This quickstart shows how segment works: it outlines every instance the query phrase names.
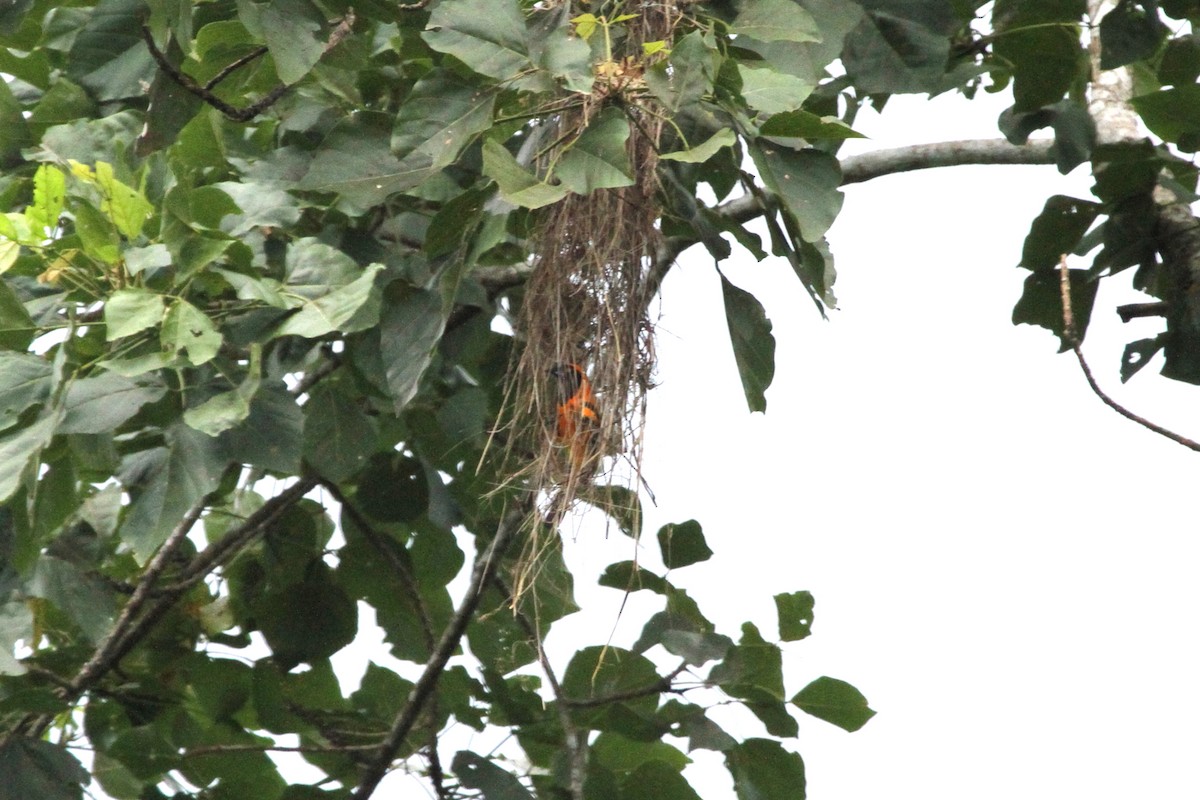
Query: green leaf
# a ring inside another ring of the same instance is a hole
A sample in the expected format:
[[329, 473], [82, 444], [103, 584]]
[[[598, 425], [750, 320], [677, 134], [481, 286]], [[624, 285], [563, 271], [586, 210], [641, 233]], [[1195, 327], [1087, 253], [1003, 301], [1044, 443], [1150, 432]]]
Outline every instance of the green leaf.
[[754, 701], [781, 701], [785, 698], [782, 670], [782, 652], [778, 646], [765, 641], [755, 626], [747, 621], [742, 627], [743, 634], [740, 642], [729, 651], [724, 660], [711, 669], [708, 678], [709, 682], [715, 683], [731, 696]]
[[616, 484], [604, 485], [590, 484], [579, 488], [577, 498], [594, 506], [604, 512], [618, 527], [621, 532], [635, 540], [640, 538], [642, 522], [642, 505], [637, 492]]
[[36, 329], [32, 319], [15, 293], [6, 281], [0, 279], [0, 348], [24, 352], [32, 341]]
[[1056, 269], [1062, 255], [1071, 253], [1094, 221], [1101, 208], [1100, 204], [1056, 194], [1047, 200], [1043, 210], [1033, 222], [1024, 243], [1020, 266], [1033, 270]]
[[484, 800], [533, 800], [533, 796], [515, 776], [495, 764], [490, 760], [469, 751], [464, 750], [456, 753], [451, 764], [451, 769], [465, 788], [480, 791]]
[[489, 139], [483, 143], [483, 174], [495, 181], [503, 199], [512, 204], [526, 208], [535, 209], [557, 202], [567, 195], [569, 188], [564, 184], [552, 185], [539, 179], [519, 164], [514, 156], [499, 142]]
[[1200, 39], [1194, 33], [1182, 36], [1174, 37], [1166, 44], [1157, 72], [1158, 81], [1165, 85], [1185, 85], [1194, 83], [1200, 76]]
[[742, 4], [742, 9], [729, 27], [731, 33], [750, 37], [762, 41], [817, 42], [821, 40], [821, 34], [813, 17], [804, 7], [791, 0], [749, 0]]
[[480, 87], [478, 83], [466, 81], [448, 70], [437, 70], [419, 80], [398, 112], [391, 140], [391, 149], [396, 156], [403, 159], [415, 154], [421, 154], [429, 159], [431, 169], [440, 169], [454, 162], [462, 150], [477, 134], [491, 127], [496, 93]]
[[128, 239], [136, 239], [140, 234], [146, 220], [152, 215], [154, 208], [141, 192], [126, 185], [115, 178], [112, 165], [106, 162], [97, 162], [95, 166], [95, 178], [104, 199], [100, 209], [113, 223], [119, 232]]
[[274, 332], [273, 337], [292, 335], [315, 338], [337, 331], [348, 333], [363, 329], [373, 324], [379, 309], [380, 293], [376, 283], [377, 276], [385, 268], [379, 264], [372, 264], [351, 282], [337, 287], [315, 298], [304, 298], [298, 312], [284, 320]]
[[215, 395], [197, 406], [187, 409], [183, 414], [183, 419], [186, 424], [210, 436], [215, 436], [239, 424], [250, 416], [251, 402], [257, 393], [261, 383], [261, 343], [252, 343], [249, 350], [249, 361], [245, 378], [235, 389]]
[[75, 35], [66, 60], [68, 75], [77, 83], [89, 89], [97, 101], [112, 101], [141, 96], [154, 77], [157, 67], [143, 41], [140, 33], [144, 4], [141, 0], [104, 0], [87, 19], [85, 26]]
[[1157, 2], [1145, 0], [1121, 0], [1100, 21], [1099, 28], [1101, 48], [1100, 66], [1102, 70], [1114, 69], [1139, 60], [1147, 59], [1155, 53], [1168, 30], [1158, 17]]
[[61, 170], [51, 164], [42, 164], [35, 173], [33, 203], [24, 211], [31, 228], [39, 233], [57, 228], [65, 203], [66, 183], [65, 176]]
[[89, 204], [77, 199], [72, 205], [76, 232], [86, 254], [106, 264], [114, 264], [118, 262], [120, 254], [120, 242], [117, 230], [109, 218]]
[[113, 372], [105, 372], [95, 376], [74, 380], [69, 386], [64, 399], [65, 414], [58, 428], [59, 433], [95, 434], [113, 431], [138, 413], [142, 406], [157, 401], [165, 395], [167, 388], [157, 376], [143, 376], [134, 381]]
[[416, 187], [434, 173], [433, 158], [428, 152], [418, 149], [403, 160], [395, 158], [390, 149], [392, 119], [382, 115], [358, 114], [340, 122], [333, 128], [317, 150], [307, 173], [296, 185], [297, 189], [337, 193], [356, 205], [365, 208], [378, 204], [390, 195]]
[[18, 416], [31, 406], [45, 401], [49, 395], [52, 383], [52, 368], [50, 363], [41, 357], [29, 354], [0, 351], [0, 430], [7, 428], [17, 421]]
[[186, 354], [187, 360], [194, 365], [206, 363], [216, 356], [222, 343], [222, 336], [210, 318], [186, 300], [180, 298], [173, 301], [164, 318], [161, 330], [160, 339], [164, 354], [170, 357]]
[[41, 415], [29, 424], [18, 428], [0, 437], [0, 502], [7, 500], [18, 488], [27, 468], [33, 460], [39, 456], [42, 450], [52, 439], [61, 416], [61, 408], [56, 407], [43, 410]]
[[1183, 150], [1191, 152], [1200, 148], [1200, 84], [1189, 84], [1165, 89], [1133, 98], [1131, 102], [1148, 128], [1164, 140], [1175, 143]]
[[1083, 10], [1083, 2], [1054, 3], [1022, 3], [1015, 9], [998, 6], [993, 15], [997, 22], [997, 33], [994, 43], [994, 54], [1004, 62], [1012, 64], [1014, 106], [1018, 112], [1030, 111], [1058, 102], [1069, 92], [1074, 84], [1086, 77], [1087, 57], [1081, 45], [1078, 22]]
[[119, 531], [120, 538], [131, 547], [139, 563], [145, 563], [192, 507], [218, 486], [226, 461], [213, 439], [179, 422], [165, 431], [166, 447], [157, 449], [148, 455], [145, 475], [139, 475], [139, 485], [126, 487], [136, 494], [129, 507]]
[[106, 328], [106, 340], [111, 341], [134, 334], [159, 324], [167, 313], [164, 295], [139, 287], [133, 287], [116, 291], [107, 298], [104, 309], [104, 316]]
[[523, 71], [533, 67], [530, 57], [524, 17], [516, 0], [456, 0], [455, 2], [438, 4], [430, 15], [428, 26], [422, 37], [431, 48], [456, 57], [477, 73], [503, 80], [512, 80]]
[[698, 145], [685, 150], [661, 154], [659, 160], [670, 160], [691, 163], [703, 163], [717, 153], [721, 148], [733, 146], [737, 141], [735, 133], [730, 129], [725, 128], [720, 130]]
[[608, 769], [620, 773], [629, 773], [648, 763], [657, 762], [665, 766], [676, 774], [690, 763], [691, 759], [674, 747], [664, 742], [654, 741], [649, 742], [632, 740], [617, 733], [606, 732], [599, 735], [592, 744], [592, 753], [597, 760]]
[[304, 458], [317, 472], [338, 484], [351, 477], [365, 465], [369, 456], [378, 446], [376, 427], [349, 392], [341, 389], [338, 383], [327, 380], [318, 385], [304, 405]]
[[397, 297], [391, 298], [384, 310], [380, 325], [380, 348], [386, 367], [386, 381], [396, 413], [400, 413], [416, 394], [422, 377], [432, 361], [434, 350], [441, 337], [445, 327], [442, 299], [436, 292], [422, 289], [408, 289]]
[[751, 294], [735, 286], [722, 273], [721, 278], [727, 324], [735, 358], [750, 411], [766, 412], [765, 391], [773, 381], [775, 344], [771, 322], [766, 316], [762, 306]]
[[774, 596], [778, 619], [779, 634], [782, 641], [795, 641], [803, 639], [810, 635], [814, 617], [814, 598], [808, 590], [791, 593], [781, 593]]
[[792, 151], [758, 140], [749, 149], [763, 182], [794, 217], [799, 227], [802, 238], [808, 242], [815, 242], [821, 239], [833, 222], [842, 206], [843, 194], [838, 188], [842, 180], [840, 165], [835, 157], [827, 153], [811, 149]]
[[1166, 344], [1166, 334], [1161, 334], [1155, 337], [1136, 341], [1126, 344], [1122, 357], [1120, 375], [1122, 383], [1127, 381], [1147, 364], [1153, 356], [1159, 352]]
[[64, 748], [43, 740], [13, 735], [0, 742], [0, 774], [5, 777], [0, 783], [0, 800], [78, 800], [82, 797], [83, 785], [89, 781], [89, 775], [77, 759]]
[[684, 776], [671, 765], [660, 760], [648, 762], [640, 766], [631, 774], [625, 777], [621, 783], [621, 797], [625, 800], [702, 800]]
[[98, 642], [108, 633], [116, 619], [116, 605], [113, 590], [98, 578], [59, 558], [44, 554], [38, 561], [25, 589], [28, 595], [47, 600], [68, 616], [79, 628], [85, 638], [90, 642]]
[[593, 118], [585, 130], [563, 155], [552, 173], [572, 191], [578, 194], [588, 194], [596, 189], [615, 188], [634, 185], [626, 145], [629, 134], [629, 124], [623, 112], [615, 108], [610, 107], [603, 110]]
[[294, 84], [308, 74], [321, 58], [325, 47], [324, 37], [320, 35], [324, 16], [313, 4], [304, 0], [273, 0], [264, 4], [259, 18], [261, 30], [281, 81], [286, 84]]
[[798, 109], [815, 88], [813, 84], [798, 77], [770, 69], [752, 68], [740, 63], [738, 69], [742, 82], [741, 94], [751, 108], [774, 115]]
[[296, 199], [288, 192], [279, 187], [258, 182], [241, 182], [225, 181], [204, 188], [219, 190], [232, 199], [239, 212], [223, 214], [215, 226], [231, 237], [240, 238], [259, 228], [287, 228], [293, 225], [300, 219], [301, 211]]
[[802, 710], [811, 715], [851, 732], [858, 730], [877, 712], [869, 708], [866, 699], [858, 689], [843, 681], [827, 677], [820, 677], [806, 686], [792, 698], [791, 702]]
[[918, 4], [892, 4], [891, 8], [869, 10], [863, 20], [846, 38], [842, 58], [845, 68], [857, 90], [867, 94], [936, 92], [942, 83], [950, 50], [950, 38], [924, 20], [905, 16], [906, 11], [919, 8]]
[[739, 800], [804, 800], [806, 793], [805, 769], [800, 755], [786, 750], [778, 742], [752, 737], [726, 751], [726, 765], [733, 779], [735, 790]]
[[657, 65], [646, 72], [645, 77], [648, 87], [659, 99], [669, 111], [674, 113], [695, 104], [705, 95], [711, 92], [717, 71], [718, 54], [707, 42], [699, 31], [691, 31], [675, 43], [668, 62]]
[[680, 568], [709, 559], [714, 554], [706, 544], [700, 524], [693, 519], [682, 523], [669, 523], [658, 530], [657, 537], [665, 566], [669, 569]]
[[762, 125], [759, 132], [764, 136], [789, 138], [818, 139], [834, 139], [863, 138], [863, 135], [855, 131], [838, 118], [829, 116], [820, 116], [804, 110], [797, 110], [775, 114]]
[[[1060, 353], [1070, 348], [1064, 334], [1060, 279], [1057, 271], [1047, 270], [1031, 274], [1025, 281], [1022, 295], [1013, 309], [1012, 324], [1031, 324], [1046, 328], [1060, 337]], [[1082, 341], [1087, 329], [1098, 286], [1098, 282], [1086, 270], [1070, 269], [1070, 295], [1076, 336]]]
[[353, 640], [358, 628], [357, 607], [343, 589], [332, 580], [332, 573], [323, 562], [315, 561], [309, 567], [304, 579], [258, 601], [255, 613], [258, 625], [281, 668], [286, 671], [300, 663], [323, 659], [335, 653]]
[[231, 460], [286, 474], [298, 472], [301, 466], [303, 414], [295, 399], [278, 378], [274, 383], [265, 383], [251, 399], [249, 416], [240, 424], [220, 435], [220, 446]]
[[19, 675], [25, 673], [26, 667], [13, 655], [17, 640], [32, 641], [34, 622], [32, 613], [27, 602], [13, 600], [0, 605], [0, 675]]

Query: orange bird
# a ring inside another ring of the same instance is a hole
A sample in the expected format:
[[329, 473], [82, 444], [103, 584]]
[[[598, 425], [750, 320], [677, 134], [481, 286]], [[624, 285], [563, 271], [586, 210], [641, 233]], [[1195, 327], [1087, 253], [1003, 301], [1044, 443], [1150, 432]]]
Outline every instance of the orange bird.
[[600, 424], [600, 414], [588, 379], [583, 369], [577, 363], [558, 364], [549, 371], [558, 382], [559, 402], [556, 408], [556, 442], [570, 447], [573, 465], [578, 469], [594, 452], [594, 440]]

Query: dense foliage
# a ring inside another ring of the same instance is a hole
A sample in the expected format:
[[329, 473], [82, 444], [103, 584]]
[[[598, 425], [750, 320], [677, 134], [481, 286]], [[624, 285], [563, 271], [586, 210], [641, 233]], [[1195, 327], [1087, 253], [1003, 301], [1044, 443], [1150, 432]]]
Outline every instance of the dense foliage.
[[[423, 774], [438, 797], [696, 798], [682, 772], [693, 749], [720, 752], [742, 798], [803, 797], [794, 708], [854, 731], [874, 714], [856, 689], [831, 677], [784, 689], [781, 644], [809, 636], [814, 600], [806, 591], [777, 595], [778, 629], [769, 634], [747, 621], [735, 640], [714, 626], [682, 588], [632, 561], [609, 565], [602, 585], [657, 594], [663, 602], [631, 647], [604, 646], [602, 634], [562, 666], [541, 657], [540, 638], [576, 608], [558, 537], [544, 536], [532, 570], [525, 547], [537, 498], [485, 453], [521, 337], [518, 318], [542, 213], [562, 202], [634, 185], [640, 168], [654, 169], [656, 250], [644, 266], [652, 290], [677, 254], [698, 243], [719, 263], [736, 247], [788, 260], [819, 311], [833, 304], [834, 262], [823, 237], [842, 204], [843, 166], [835, 155], [860, 106], [895, 94], [1012, 89], [1016, 105], [999, 120], [1009, 154], [1035, 130], [1051, 128], [1055, 144], [1033, 155], [1066, 171], [1091, 161], [1095, 198], [1050, 197], [1019, 258], [1030, 274], [1013, 318], [1063, 332], [1057, 268], [1061, 253], [1099, 250], [1090, 267], [1070, 270], [1077, 334], [1084, 332], [1099, 280], [1129, 268], [1165, 323], [1163, 335], [1128, 346], [1125, 376], [1165, 348], [1167, 376], [1200, 384], [1200, 248], [1190, 210], [1197, 170], [1178, 154], [1200, 148], [1200, 48], [1189, 27], [1200, 15], [1197, 0], [1122, 1], [1092, 29], [1080, 0], [784, 0], [617, 2], [226, 0], [111, 0], [59, 3], [15, 0], [0, 11], [0, 165], [0, 797], [73, 798], [91, 781], [111, 797], [367, 798], [390, 768]], [[771, 325], [755, 297], [722, 279], [729, 333], [750, 410], [763, 410], [774, 367]], [[1132, 67], [1136, 110], [1158, 141], [1106, 137], [1086, 107], [1098, 32], [1101, 68]], [[347, 697], [328, 659], [355, 640], [367, 605], [413, 680], [371, 664]], [[664, 566], [673, 571], [713, 556], [696, 521], [657, 531]], [[290, 785], [269, 755], [283, 737], [329, 779], [317, 785]], [[617, 486], [595, 502], [627, 536], [641, 535], [637, 493]], [[514, 736], [495, 754], [453, 749], [442, 736], [453, 725]], [[763, 726], [749, 737], [722, 730], [706, 712], [723, 701], [744, 704]], [[545, 143], [546, 123], [584, 110], [577, 136]], [[656, 121], [650, 162], [626, 143]], [[656, 41], [632, 35], [652, 12], [665, 35]]]

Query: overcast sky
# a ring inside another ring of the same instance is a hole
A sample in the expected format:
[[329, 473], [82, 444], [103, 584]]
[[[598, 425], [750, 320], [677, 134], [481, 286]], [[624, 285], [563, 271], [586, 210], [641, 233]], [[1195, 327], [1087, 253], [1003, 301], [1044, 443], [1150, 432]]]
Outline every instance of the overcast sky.
[[[777, 368], [765, 415], [747, 413], [723, 318], [718, 277], [701, 249], [687, 253], [666, 280], [658, 340], [661, 386], [651, 394], [645, 472], [659, 500], [645, 528], [695, 517], [717, 556], [673, 576], [731, 636], [747, 618], [774, 634], [773, 593], [809, 589], [817, 600], [813, 637], [784, 646], [789, 695], [820, 674], [843, 678], [861, 688], [879, 714], [855, 735], [815, 720], [803, 721], [797, 749], [807, 761], [810, 799], [855, 800], [901, 795], [933, 800], [1087, 797], [1091, 800], [1194, 797], [1196, 752], [1200, 749], [1200, 648], [1196, 643], [1198, 535], [1193, 508], [1200, 457], [1119, 417], [1090, 392], [1072, 356], [1056, 354], [1057, 340], [1044, 330], [1010, 324], [1026, 272], [1015, 267], [1029, 222], [1055, 192], [1089, 197], [1086, 166], [1064, 178], [1051, 167], [987, 166], [916, 172], [847, 187], [845, 206], [829, 237], [837, 260], [840, 309], [822, 322], [787, 264], [742, 257], [725, 269], [729, 278], [764, 301], [777, 341]], [[1198, 438], [1200, 390], [1160, 378], [1153, 363], [1124, 387], [1117, 377], [1124, 342], [1159, 332], [1160, 322], [1122, 325], [1111, 308], [1139, 297], [1103, 287], [1085, 349], [1101, 384], [1134, 411]], [[844, 152], [996, 134], [995, 119], [1008, 101], [990, 96], [972, 104], [953, 96], [892, 100], [882, 117], [865, 113], [855, 126], [871, 138]], [[603, 565], [632, 555], [629, 540], [581, 525], [565, 546], [585, 611], [578, 624], [610, 624], [621, 604], [619, 592], [590, 588]], [[613, 641], [628, 644], [656, 603], [645, 593], [632, 599]], [[732, 797], [724, 770], [702, 770], [705, 798]], [[572, 643], [565, 632], [549, 644], [564, 665]], [[659, 565], [651, 536], [638, 555], [649, 568]], [[741, 733], [764, 735], [751, 720]], [[727, 713], [734, 728], [747, 716]]]

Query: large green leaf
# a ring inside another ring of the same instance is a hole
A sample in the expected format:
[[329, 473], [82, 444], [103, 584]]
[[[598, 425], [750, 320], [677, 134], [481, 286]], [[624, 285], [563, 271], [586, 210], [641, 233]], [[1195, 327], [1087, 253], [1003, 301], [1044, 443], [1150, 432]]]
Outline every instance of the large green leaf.
[[110, 295], [105, 303], [104, 314], [107, 341], [111, 341], [134, 334], [159, 324], [163, 319], [167, 311], [164, 295], [139, 287], [132, 287], [119, 290]]
[[694, 520], [689, 520], [682, 523], [665, 525], [656, 533], [664, 564], [669, 569], [676, 569], [707, 560], [713, 555], [704, 538], [700, 524]]
[[495, 180], [501, 195], [508, 202], [521, 207], [535, 209], [557, 202], [567, 195], [569, 188], [564, 184], [552, 184], [542, 180], [521, 166], [515, 157], [501, 144], [488, 138], [483, 144], [483, 174]]
[[786, 209], [794, 216], [803, 239], [808, 242], [818, 242], [832, 224], [841, 208], [844, 197], [838, 188], [842, 180], [840, 165], [835, 157], [822, 151], [807, 149], [797, 152], [760, 140], [749, 148], [762, 181], [781, 201]]
[[132, 549], [138, 560], [144, 563], [164, 541], [190, 508], [216, 488], [225, 465], [225, 458], [212, 438], [179, 422], [165, 431], [167, 447], [156, 450], [149, 457], [145, 474], [137, 475], [142, 484], [133, 488], [136, 492], [118, 534]]
[[726, 751], [726, 765], [733, 779], [735, 790], [739, 800], [804, 800], [806, 793], [806, 784], [804, 764], [799, 754], [784, 749], [778, 742], [764, 739], [748, 739]]
[[821, 34], [811, 14], [802, 6], [791, 0], [746, 0], [729, 28], [731, 33], [764, 41], [776, 41], [813, 42], [821, 40]]
[[187, 425], [211, 436], [215, 436], [243, 422], [250, 415], [251, 403], [261, 384], [261, 345], [257, 343], [251, 345], [246, 375], [242, 382], [232, 390], [220, 393], [185, 411], [182, 419]]
[[386, 379], [396, 413], [400, 412], [416, 394], [421, 378], [432, 361], [434, 350], [446, 325], [441, 297], [434, 291], [411, 289], [402, 292], [385, 306], [380, 325], [380, 348], [386, 367]]
[[1033, 222], [1024, 243], [1020, 266], [1033, 270], [1053, 269], [1057, 267], [1061, 256], [1071, 253], [1094, 221], [1100, 209], [1099, 204], [1057, 194], [1047, 200], [1043, 210]]
[[751, 294], [735, 286], [722, 273], [721, 281], [727, 323], [734, 354], [743, 388], [750, 411], [766, 411], [765, 391], [773, 381], [775, 343], [771, 324], [758, 300]]
[[75, 37], [67, 60], [69, 76], [92, 93], [97, 100], [108, 101], [140, 96], [153, 77], [156, 66], [141, 37], [141, 16], [145, 5], [139, 0], [102, 0], [88, 19], [86, 25]]
[[89, 779], [88, 773], [75, 757], [64, 748], [43, 740], [13, 735], [0, 740], [0, 773], [4, 778], [0, 783], [0, 800], [79, 800], [83, 795], [83, 786]]
[[424, 150], [415, 150], [404, 160], [396, 158], [391, 151], [391, 118], [370, 114], [359, 114], [338, 123], [320, 145], [306, 174], [295, 186], [300, 189], [337, 193], [356, 205], [366, 208], [381, 202], [390, 195], [417, 187], [435, 172], [432, 155]]
[[24, 352], [34, 337], [35, 327], [31, 317], [20, 300], [6, 281], [0, 279], [0, 348]]
[[424, 40], [434, 49], [454, 56], [478, 73], [503, 80], [512, 80], [534, 66], [530, 57], [525, 21], [517, 0], [457, 0], [437, 5], [430, 16], [427, 30], [423, 34]]
[[104, 433], [114, 430], [137, 413], [145, 405], [159, 400], [168, 389], [157, 376], [142, 376], [133, 381], [112, 372], [105, 372], [93, 377], [78, 379], [69, 384], [65, 397], [65, 414], [58, 428], [58, 433]]
[[571, 191], [579, 194], [587, 194], [597, 189], [614, 188], [629, 186], [634, 183], [626, 145], [630, 130], [628, 121], [620, 110], [610, 107], [595, 116], [585, 130], [563, 155], [553, 172]]
[[1143, 0], [1121, 0], [1100, 20], [1099, 29], [1101, 48], [1100, 68], [1105, 70], [1112, 69], [1152, 56], [1158, 48], [1168, 30], [1158, 17], [1157, 3]]
[[753, 701], [772, 700], [781, 701], [785, 698], [782, 670], [782, 653], [777, 645], [765, 641], [755, 626], [749, 622], [742, 625], [743, 635], [738, 644], [732, 648], [723, 661], [713, 666], [707, 679], [719, 686], [729, 695]]
[[323, 26], [323, 13], [309, 0], [272, 0], [268, 3], [239, 2], [239, 11], [248, 28], [264, 37], [280, 79], [289, 85], [299, 81], [314, 67], [323, 54], [325, 43], [320, 33]]
[[465, 788], [480, 791], [484, 800], [533, 800], [533, 796], [514, 775], [498, 766], [489, 759], [480, 756], [470, 751], [464, 750], [456, 753], [450, 767]]
[[61, 406], [46, 409], [34, 420], [26, 425], [20, 426], [0, 437], [0, 501], [7, 500], [18, 488], [32, 460], [36, 458], [53, 437], [62, 413]]
[[305, 239], [293, 244], [288, 253], [289, 274], [283, 289], [288, 300], [298, 311], [284, 320], [274, 331], [273, 336], [297, 335], [312, 339], [335, 331], [350, 332], [361, 330], [375, 323], [380, 310], [380, 293], [376, 279], [384, 267], [377, 263], [361, 271], [342, 252], [314, 240]]
[[858, 689], [843, 681], [827, 677], [821, 677], [811, 682], [793, 697], [791, 702], [807, 713], [849, 731], [855, 731], [861, 728], [876, 712], [867, 706], [867, 700]]
[[222, 336], [213, 321], [204, 313], [186, 300], [176, 299], [169, 308], [163, 320], [160, 337], [164, 355], [168, 357], [185, 354], [188, 361], [194, 365], [206, 363], [216, 356], [222, 342]]
[[799, 108], [815, 88], [815, 84], [798, 77], [766, 68], [754, 68], [741, 64], [738, 69], [742, 84], [741, 94], [750, 107], [766, 114], [774, 115], [794, 111]]
[[79, 628], [85, 638], [91, 642], [99, 642], [109, 630], [116, 618], [116, 606], [113, 589], [96, 576], [88, 574], [69, 562], [52, 556], [44, 555], [37, 562], [33, 574], [24, 587], [29, 596], [46, 599], [69, 617]]
[[440, 169], [452, 163], [473, 136], [491, 127], [495, 94], [446, 70], [438, 70], [422, 78], [415, 86], [398, 113], [391, 139], [391, 151], [401, 159], [420, 154], [429, 158], [431, 168]]
[[893, 3], [890, 8], [869, 11], [856, 28], [847, 36], [842, 57], [846, 69], [858, 90], [867, 93], [911, 93], [936, 91], [942, 83], [950, 50], [949, 36], [930, 25], [930, 21], [906, 14], [928, 3], [914, 3], [905, 8]]
[[304, 454], [306, 462], [324, 476], [336, 482], [340, 482], [352, 476], [366, 464], [368, 458], [378, 445], [375, 425], [354, 400], [353, 395], [335, 382], [325, 381], [316, 388], [304, 405]]
[[357, 610], [354, 602], [332, 578], [332, 574], [323, 562], [317, 561], [310, 565], [303, 579], [276, 593], [269, 594], [258, 603], [255, 610], [256, 621], [281, 668], [287, 671], [297, 664], [328, 657], [352, 641], [357, 630]]
[[1200, 149], [1200, 84], [1187, 84], [1163, 89], [1153, 93], [1133, 98], [1132, 103], [1149, 129], [1164, 140], [1175, 143], [1182, 149], [1190, 152]]
[[16, 422], [19, 415], [32, 405], [42, 402], [50, 395], [52, 368], [50, 363], [41, 357], [29, 354], [0, 351], [0, 430], [4, 429]]
[[[1013, 310], [1012, 317], [1013, 324], [1033, 324], [1047, 329], [1059, 336], [1061, 343], [1060, 352], [1068, 349], [1069, 344], [1065, 336], [1059, 272], [1052, 270], [1044, 270], [1032, 274], [1026, 278], [1021, 296]], [[1085, 336], [1099, 283], [1084, 270], [1070, 269], [1070, 294], [1075, 334], [1081, 341]]]

